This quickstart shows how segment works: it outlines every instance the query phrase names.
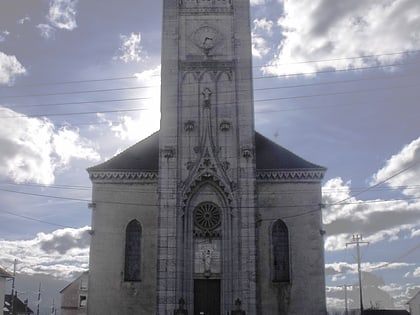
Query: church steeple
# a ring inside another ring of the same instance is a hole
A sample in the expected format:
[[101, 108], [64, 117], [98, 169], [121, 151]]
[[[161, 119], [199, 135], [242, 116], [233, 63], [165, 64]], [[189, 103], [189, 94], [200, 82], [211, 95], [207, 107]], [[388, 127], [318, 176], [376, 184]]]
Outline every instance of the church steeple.
[[[186, 302], [186, 307], [191, 310], [203, 301], [195, 287], [210, 285], [217, 287], [214, 293], [219, 295], [218, 309], [223, 314], [234, 309], [234, 301], [239, 297], [242, 301], [242, 307], [250, 314], [256, 313], [255, 262], [246, 258], [255, 255], [255, 186], [255, 157], [250, 28], [249, 15], [249, 1], [219, 0], [164, 0], [162, 56], [162, 86], [160, 146], [160, 181], [159, 242], [168, 245], [159, 247], [158, 259], [163, 271], [158, 272], [158, 281], [170, 278], [169, 266], [174, 265], [174, 278], [171, 284], [158, 289], [158, 305], [159, 313], [173, 309], [177, 300], [183, 298]], [[205, 237], [194, 234], [196, 208], [209, 203], [220, 211], [221, 223], [220, 237]], [[209, 250], [216, 258], [217, 272], [211, 273], [206, 282], [201, 281], [200, 257], [203, 250]], [[169, 241], [177, 239], [177, 247], [171, 247]]]

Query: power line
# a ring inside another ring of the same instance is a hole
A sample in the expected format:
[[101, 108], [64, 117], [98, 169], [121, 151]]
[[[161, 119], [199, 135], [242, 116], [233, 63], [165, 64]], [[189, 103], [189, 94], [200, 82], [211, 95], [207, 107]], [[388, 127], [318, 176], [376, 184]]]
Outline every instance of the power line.
[[[78, 198], [72, 197], [66, 197], [54, 195], [46, 194], [33, 193], [29, 192], [24, 192], [0, 188], [0, 191], [32, 196], [38, 197], [42, 197], [74, 201], [80, 202], [91, 203], [91, 200], [87, 199]], [[93, 200], [94, 203], [113, 204], [119, 205], [140, 206], [159, 206], [159, 203], [152, 203], [130, 202], [124, 202], [109, 200]], [[420, 199], [420, 197], [413, 197], [411, 198], [403, 198], [392, 200], [379, 200], [363, 201], [355, 202], [339, 203], [342, 205], [358, 204], [381, 203], [393, 202], [411, 200], [416, 200]], [[275, 206], [265, 207], [264, 208], [300, 208], [309, 207], [320, 206], [319, 204], [293, 204], [291, 205], [279, 205]], [[241, 206], [240, 209], [253, 208], [255, 207], [251, 207]], [[322, 206], [330, 206], [335, 204], [323, 204]]]
[[[80, 80], [74, 80], [57, 82], [43, 83], [32, 84], [17, 86], [6, 86], [0, 87], [0, 89], [7, 89], [31, 87], [44, 86], [64, 85], [85, 83], [102, 82], [111, 81], [128, 80], [139, 79], [134, 75], [132, 76], [128, 76], [105, 78], [99, 78]], [[311, 63], [324, 62], [347, 60], [359, 59], [368, 58], [374, 58], [384, 56], [403, 54], [414, 54], [420, 52], [420, 50], [406, 50], [406, 51], [383, 53], [384, 54], [377, 54], [358, 56], [354, 56], [341, 58], [327, 59], [316, 60], [302, 61], [293, 63], [274, 65], [277, 66]], [[343, 71], [353, 70], [372, 69], [372, 67], [368, 67], [366, 68], [358, 68], [344, 69]], [[292, 76], [313, 74], [317, 74], [318, 72], [312, 72], [313, 73], [308, 73], [300, 74], [302, 73], [288, 74]], [[250, 68], [257, 68], [270, 67], [265, 65], [254, 65]], [[405, 65], [402, 63], [391, 65], [384, 65], [385, 67], [394, 66]], [[380, 66], [375, 66], [374, 68], [382, 67]], [[324, 72], [319, 72], [320, 73], [326, 73]], [[152, 75], [155, 76], [160, 76], [158, 75]], [[411, 63], [404, 63], [409, 64]]]
[[[326, 62], [336, 61], [349, 60], [358, 59], [371, 58], [375, 58], [385, 56], [395, 55], [404, 54], [416, 53], [420, 52], [420, 50], [406, 50], [408, 51], [392, 52], [379, 54], [375, 54], [359, 56], [346, 57], [340, 58], [324, 59], [305, 61], [295, 62], [283, 64], [276, 64], [273, 66], [284, 66], [298, 64], [305, 64], [309, 63]], [[262, 67], [264, 66], [260, 66], [258, 67]]]
[[[280, 86], [276, 87], [254, 88], [254, 91], [261, 91], [275, 89], [285, 89], [296, 88], [309, 87], [331, 85], [364, 81], [388, 80], [392, 79], [410, 77], [420, 75], [416, 73], [406, 74], [398, 75], [392, 74], [387, 76], [362, 78], [330, 81], [314, 83]], [[21, 98], [34, 97], [55, 96], [66, 95], [74, 95], [81, 94], [111, 92], [131, 90], [147, 89], [152, 88], [157, 88], [161, 85], [150, 85], [148, 86], [141, 86], [129, 87], [113, 88], [90, 90], [68, 91], [52, 93], [22, 94], [24, 95], [7, 95], [0, 98], [0, 100], [5, 99]], [[223, 91], [218, 93], [221, 94], [231, 93], [231, 91]], [[253, 79], [266, 78], [266, 76], [261, 76]], [[238, 90], [241, 91], [246, 91], [244, 90]]]
[[417, 160], [412, 163], [408, 166], [393, 174], [381, 181], [373, 185], [372, 185], [365, 189], [359, 192], [341, 200], [333, 203], [331, 204], [327, 204], [324, 206], [332, 206], [344, 204], [344, 202], [360, 195], [361, 194], [371, 190], [372, 189], [377, 187], [397, 176], [410, 169], [416, 165], [420, 162], [420, 160]]
[[403, 258], [404, 258], [409, 255], [415, 251], [420, 248], [420, 242], [414, 246], [409, 249], [402, 254], [388, 262], [381, 265], [375, 267], [371, 267], [369, 271], [371, 271], [384, 268], [393, 263], [397, 262]]
[[[271, 98], [254, 100], [254, 103], [289, 100], [294, 99], [304, 99], [318, 97], [324, 97], [342, 95], [361, 93], [368, 93], [383, 90], [399, 89], [416, 87], [420, 84], [411, 84], [413, 85], [398, 86], [394, 87], [376, 88], [360, 90], [345, 91], [341, 92], [304, 95]], [[22, 115], [0, 116], [0, 119], [24, 118], [29, 117], [35, 118], [38, 117], [64, 116], [83, 115], [88, 115], [102, 113], [130, 112], [134, 111], [151, 110], [146, 108], [135, 108], [133, 109], [105, 110], [80, 112], [66, 113], [49, 113], [33, 115]], [[42, 106], [61, 105], [71, 105], [103, 103], [126, 101], [130, 101], [151, 99], [153, 98], [133, 98], [131, 99], [119, 99], [109, 100], [91, 101], [77, 102], [34, 105], [27, 105], [15, 106], [11, 108], [20, 107]], [[215, 106], [223, 106], [236, 104], [236, 102], [230, 102], [226, 103], [216, 103]], [[191, 105], [189, 106], [184, 106], [184, 108], [190, 107], [191, 108], [198, 106], [196, 105]]]
[[118, 99], [98, 100], [85, 101], [73, 102], [49, 103], [43, 104], [39, 104], [19, 105], [15, 105], [11, 106], [11, 109], [16, 108], [40, 107], [53, 106], [75, 105], [93, 104], [102, 103], [123, 102], [128, 101], [149, 100], [153, 98], [147, 97], [137, 97], [135, 98], [122, 98]]
[[75, 227], [67, 225], [64, 225], [36, 218], [24, 215], [17, 214], [13, 212], [2, 209], [0, 209], [0, 212], [5, 213], [9, 215], [32, 221], [33, 221], [50, 225], [56, 226], [58, 227], [69, 228], [78, 229]]
[[[316, 97], [333, 96], [349, 94], [362, 93], [368, 93], [376, 91], [395, 89], [409, 88], [414, 87], [418, 87], [418, 83], [412, 84], [396, 86], [380, 87], [376, 88], [364, 89], [359, 89], [347, 91], [342, 91], [330, 93], [325, 93], [305, 95], [288, 96], [270, 99], [258, 99], [254, 100], [254, 103], [270, 101], [275, 100], [280, 100], [299, 99]], [[49, 103], [43, 104], [37, 104], [15, 105], [7, 107], [12, 109], [17, 108], [44, 107], [53, 106], [78, 105], [88, 104], [107, 103], [119, 102], [124, 101], [128, 101], [149, 100], [154, 99], [151, 97], [139, 97], [135, 98], [125, 98], [119, 99], [101, 100], [97, 100], [74, 102]], [[267, 87], [256, 89], [255, 90], [267, 91], [268, 90], [278, 90], [291, 87], [291, 86], [277, 86], [275, 87]], [[321, 83], [313, 83], [315, 84], [300, 85], [292, 86], [294, 87], [304, 87], [316, 85]], [[223, 91], [218, 94], [230, 94], [234, 91]], [[228, 105], [234, 103], [218, 103], [217, 106]], [[182, 95], [185, 97], [192, 96], [196, 96], [192, 94], [190, 95]], [[332, 84], [335, 82], [328, 82], [328, 84]]]
[[[12, 182], [4, 182], [0, 184], [1, 185], [7, 185], [21, 187], [23, 186], [40, 188], [53, 189], [73, 190], [78, 191], [91, 191], [93, 186], [73, 185], [50, 185], [35, 183], [19, 183], [19, 184]], [[386, 187], [377, 187], [370, 190], [372, 191], [385, 191], [408, 190], [416, 190], [420, 189], [420, 185], [402, 185], [404, 186]], [[315, 189], [290, 189], [282, 193], [286, 194], [301, 193], [306, 193], [315, 192], [319, 190], [314, 188]], [[346, 192], [347, 190], [346, 188], [340, 189], [327, 189], [323, 188], [322, 191], [323, 193]], [[117, 189], [107, 188], [96, 188], [97, 191], [104, 192], [116, 192], [121, 190]], [[126, 187], [126, 191], [135, 191], [139, 194], [148, 194], [151, 192], [144, 192], [140, 191], [136, 188], [131, 189]], [[352, 187], [351, 191], [364, 191], [367, 187]], [[269, 195], [277, 195], [276, 193], [268, 192], [261, 192], [258, 194]]]

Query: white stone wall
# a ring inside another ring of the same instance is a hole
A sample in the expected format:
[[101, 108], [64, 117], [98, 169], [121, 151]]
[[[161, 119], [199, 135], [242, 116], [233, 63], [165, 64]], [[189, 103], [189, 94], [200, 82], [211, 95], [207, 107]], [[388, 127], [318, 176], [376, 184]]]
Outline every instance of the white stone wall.
[[410, 311], [411, 315], [420, 315], [420, 291], [416, 296], [412, 298], [409, 302]]
[[[258, 196], [258, 286], [259, 314], [270, 315], [280, 314], [295, 315], [309, 314], [314, 315], [325, 315], [326, 309], [325, 300], [324, 262], [321, 212], [320, 207], [321, 195], [319, 183], [283, 182], [274, 183], [266, 182], [257, 183]], [[288, 228], [289, 234], [290, 268], [290, 283], [275, 283], [271, 281], [271, 226], [277, 219], [282, 219]]]
[[6, 278], [2, 277], [0, 277], [0, 303], [1, 309], [3, 309], [4, 303], [5, 294]]
[[[117, 315], [154, 314], [156, 307], [156, 282], [157, 220], [158, 205], [157, 183], [118, 184], [94, 183], [93, 188], [92, 230], [90, 254], [89, 286], [88, 315], [94, 315], [113, 314]], [[124, 281], [125, 230], [128, 223], [135, 218], [141, 223], [142, 229], [141, 256], [141, 282], [128, 282]]]

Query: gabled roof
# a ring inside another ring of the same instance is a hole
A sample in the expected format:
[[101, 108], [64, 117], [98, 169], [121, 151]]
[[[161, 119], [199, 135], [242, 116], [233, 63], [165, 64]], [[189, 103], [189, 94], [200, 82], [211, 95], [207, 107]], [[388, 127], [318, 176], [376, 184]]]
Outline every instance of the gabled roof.
[[103, 163], [88, 169], [88, 171], [124, 170], [134, 170], [153, 171], [157, 171], [159, 167], [159, 133], [157, 132], [130, 147], [114, 157]]
[[[159, 167], [159, 132], [156, 132], [147, 138], [135, 144], [109, 160], [88, 169], [89, 172], [94, 171], [131, 171], [135, 170], [148, 171], [158, 171]], [[256, 161], [256, 166], [257, 170], [300, 170], [317, 169], [325, 170], [325, 168], [307, 161], [265, 137], [259, 133], [255, 131]]]
[[275, 143], [257, 132], [255, 132], [256, 160], [256, 170], [282, 170], [305, 169], [325, 169], [325, 168], [307, 161], [281, 146]]
[[[27, 306], [27, 302], [25, 305], [25, 302], [21, 301], [17, 296], [14, 296], [13, 302], [13, 306], [14, 314], [31, 314], [35, 313]], [[6, 294], [5, 297], [5, 309], [4, 314], [10, 314], [11, 310], [11, 305], [12, 299], [10, 294]]]
[[89, 271], [85, 271], [82, 273], [71, 282], [66, 285], [59, 293], [63, 294], [67, 289], [81, 278], [87, 276]]
[[0, 267], [0, 278], [13, 278], [13, 276], [5, 270], [4, 269]]

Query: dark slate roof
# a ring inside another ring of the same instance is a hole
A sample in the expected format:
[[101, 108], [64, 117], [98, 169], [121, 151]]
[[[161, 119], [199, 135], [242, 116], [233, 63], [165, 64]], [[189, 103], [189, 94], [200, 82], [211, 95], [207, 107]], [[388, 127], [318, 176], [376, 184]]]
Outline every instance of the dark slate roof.
[[307, 161], [291, 152], [283, 147], [277, 144], [260, 134], [261, 133], [255, 132], [256, 158], [256, 166], [257, 170], [276, 170], [309, 169], [325, 169], [320, 166]]
[[[24, 303], [28, 304], [26, 299], [25, 302], [21, 301], [17, 296], [14, 296], [13, 302], [13, 306], [14, 314], [31, 314], [35, 313]], [[10, 314], [11, 310], [11, 305], [12, 299], [10, 294], [6, 294], [5, 297], [5, 301], [4, 314]]]
[[117, 170], [133, 170], [154, 171], [158, 171], [159, 153], [159, 133], [157, 132], [130, 147], [114, 157], [103, 163], [88, 169], [88, 171]]
[[[117, 170], [122, 171], [127, 170], [157, 171], [159, 160], [159, 133], [157, 132], [147, 138], [135, 144], [109, 160], [103, 163], [88, 169], [88, 171], [98, 171]], [[265, 137], [257, 132], [255, 134], [256, 156], [256, 166], [257, 170], [282, 170], [305, 169], [325, 169], [320, 166], [307, 161]]]

